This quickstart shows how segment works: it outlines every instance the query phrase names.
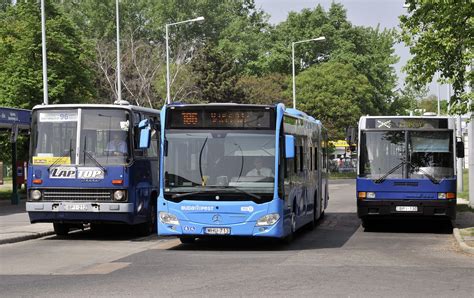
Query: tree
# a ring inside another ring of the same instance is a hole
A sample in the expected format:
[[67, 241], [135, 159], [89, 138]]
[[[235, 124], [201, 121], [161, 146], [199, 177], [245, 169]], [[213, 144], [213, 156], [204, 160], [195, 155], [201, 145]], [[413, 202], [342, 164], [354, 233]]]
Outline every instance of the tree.
[[297, 107], [318, 119], [329, 129], [329, 137], [334, 140], [340, 139], [345, 137], [345, 129], [350, 126], [356, 126], [359, 119], [366, 111], [375, 108], [371, 106], [371, 100], [373, 89], [368, 80], [364, 75], [359, 73], [353, 65], [330, 61], [322, 64], [312, 66], [297, 76]]
[[[5, 12], [0, 12], [0, 72], [0, 105], [31, 109], [35, 105], [43, 102], [42, 94], [42, 68], [40, 10], [36, 1], [18, 1], [17, 5], [8, 7]], [[48, 62], [48, 75], [49, 103], [53, 104], [62, 103], [73, 103], [90, 101], [95, 94], [92, 82], [93, 74], [89, 63], [92, 59], [92, 55], [88, 44], [84, 42], [81, 35], [73, 24], [58, 8], [46, 1]]]
[[298, 72], [325, 61], [331, 61], [354, 65], [358, 73], [365, 75], [372, 87], [371, 104], [367, 106], [369, 110], [362, 111], [374, 115], [387, 113], [394, 96], [393, 91], [396, 85], [397, 78], [393, 65], [399, 60], [394, 54], [395, 31], [389, 30], [381, 30], [377, 28], [370, 28], [353, 26], [347, 19], [346, 11], [342, 5], [333, 3], [327, 12], [320, 4], [313, 9], [305, 9], [298, 13], [294, 12], [290, 13], [287, 20], [277, 25], [272, 33], [271, 42], [273, 46], [269, 50], [269, 54], [260, 56], [259, 63], [264, 72], [272, 73], [277, 72], [291, 74], [291, 42], [314, 38], [320, 36], [325, 36], [326, 40], [321, 42], [310, 42], [297, 45], [295, 49], [295, 66]]
[[225, 53], [210, 47], [205, 47], [192, 62], [193, 71], [196, 73], [196, 84], [199, 90], [201, 100], [205, 102], [228, 102], [241, 103], [244, 99], [244, 94], [236, 85], [239, 77], [238, 76], [237, 68], [230, 56]]
[[472, 69], [466, 72], [466, 67], [471, 65], [474, 57], [472, 51], [474, 43], [474, 22], [472, 17], [474, 13], [474, 4], [471, 0], [445, 1], [435, 1], [407, 0], [409, 15], [404, 15], [400, 17], [401, 32], [400, 39], [408, 46], [413, 57], [404, 68], [408, 74], [407, 80], [419, 87], [423, 86], [431, 82], [436, 72], [440, 73], [443, 81], [452, 83], [454, 94], [450, 99], [451, 111], [455, 113], [464, 113], [468, 110], [467, 103], [469, 98], [473, 98], [472, 92], [467, 95], [464, 90], [466, 83], [472, 86], [474, 75]]
[[290, 80], [288, 76], [276, 73], [275, 74], [271, 74], [260, 77], [254, 76], [244, 76], [240, 78], [236, 86], [243, 91], [244, 97], [243, 102], [255, 104], [267, 104], [284, 103], [288, 105], [291, 103], [291, 99], [285, 91], [289, 88]]

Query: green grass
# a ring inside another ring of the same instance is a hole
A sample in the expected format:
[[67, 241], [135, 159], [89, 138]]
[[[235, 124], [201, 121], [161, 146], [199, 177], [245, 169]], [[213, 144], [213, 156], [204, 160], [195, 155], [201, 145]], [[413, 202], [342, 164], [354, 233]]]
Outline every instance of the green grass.
[[329, 176], [330, 179], [355, 179], [356, 177], [356, 173], [352, 172], [345, 172], [341, 173], [330, 173]]
[[464, 169], [463, 172], [463, 181], [464, 191], [462, 192], [458, 192], [458, 197], [468, 200], [469, 200], [469, 173], [468, 169]]
[[474, 236], [474, 227], [470, 227], [472, 228], [461, 229], [460, 232], [462, 236]]

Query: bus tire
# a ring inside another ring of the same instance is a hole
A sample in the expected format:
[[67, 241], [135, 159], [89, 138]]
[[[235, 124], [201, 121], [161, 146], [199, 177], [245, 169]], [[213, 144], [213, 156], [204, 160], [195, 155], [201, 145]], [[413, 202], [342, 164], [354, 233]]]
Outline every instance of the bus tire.
[[361, 221], [361, 223], [362, 227], [366, 230], [364, 231], [369, 231], [371, 227], [372, 223], [370, 219], [366, 218], [362, 218]]
[[68, 234], [70, 229], [69, 225], [68, 225], [64, 223], [53, 223], [53, 225], [54, 231], [57, 236], [67, 236]]
[[153, 233], [156, 232], [156, 226], [157, 224], [156, 219], [157, 217], [156, 212], [156, 208], [155, 204], [151, 201], [148, 210], [149, 210], [148, 217], [147, 215], [148, 219], [145, 223], [138, 224], [136, 227], [136, 231], [139, 236], [148, 236]]
[[195, 243], [196, 239], [197, 238], [191, 237], [179, 237], [180, 242], [183, 244], [191, 244]]
[[316, 205], [317, 197], [316, 195], [314, 199], [313, 210], [313, 219], [311, 223], [309, 225], [309, 230], [314, 230], [317, 224], [317, 219], [316, 215], [317, 211], [318, 210]]
[[291, 243], [293, 241], [295, 230], [296, 232], [296, 213], [295, 208], [296, 210], [296, 204], [293, 205], [293, 210], [291, 214], [291, 220], [290, 233], [282, 239], [283, 243], [287, 245]]

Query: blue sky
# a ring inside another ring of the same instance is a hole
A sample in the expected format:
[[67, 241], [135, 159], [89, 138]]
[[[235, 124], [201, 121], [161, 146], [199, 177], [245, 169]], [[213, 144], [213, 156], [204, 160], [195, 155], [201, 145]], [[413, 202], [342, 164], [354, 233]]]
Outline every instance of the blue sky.
[[[334, 1], [343, 4], [347, 11], [347, 16], [352, 25], [374, 27], [378, 25], [382, 28], [398, 28], [399, 21], [397, 17], [407, 12], [403, 7], [405, 0], [340, 0]], [[334, 0], [255, 0], [256, 6], [269, 14], [271, 23], [276, 24], [285, 20], [290, 11], [299, 11], [305, 8], [313, 8], [320, 4], [327, 10]], [[405, 75], [401, 70], [402, 66], [405, 65], [410, 56], [408, 48], [401, 44], [395, 45], [395, 53], [400, 57], [400, 61], [394, 66], [397, 72], [399, 88], [403, 86]], [[430, 86], [430, 93], [437, 94], [437, 85], [432, 83]], [[441, 86], [441, 98], [446, 98], [446, 86]]]

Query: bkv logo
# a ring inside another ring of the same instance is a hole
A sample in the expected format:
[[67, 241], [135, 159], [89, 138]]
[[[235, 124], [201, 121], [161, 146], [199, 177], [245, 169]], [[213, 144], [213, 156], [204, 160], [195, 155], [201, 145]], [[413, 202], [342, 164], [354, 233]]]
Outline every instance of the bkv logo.
[[72, 167], [55, 167], [57, 168], [53, 168], [50, 173], [50, 178], [55, 178], [72, 179], [76, 178], [76, 169]]

